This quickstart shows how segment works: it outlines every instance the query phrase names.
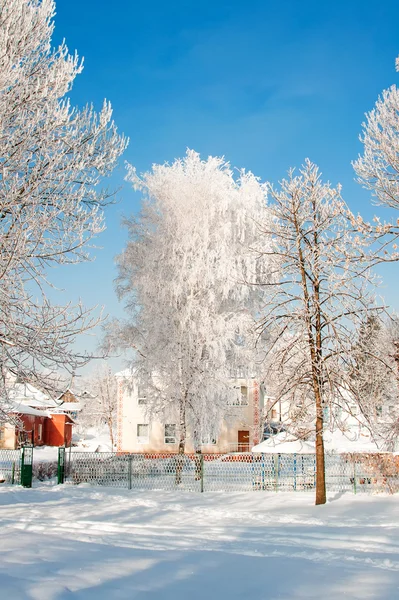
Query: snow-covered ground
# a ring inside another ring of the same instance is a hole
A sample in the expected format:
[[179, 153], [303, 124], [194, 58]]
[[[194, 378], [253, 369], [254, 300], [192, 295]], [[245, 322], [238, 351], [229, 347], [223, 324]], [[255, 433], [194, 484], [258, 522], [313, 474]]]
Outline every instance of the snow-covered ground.
[[[87, 452], [111, 452], [112, 450], [108, 431], [102, 430], [99, 431], [93, 428], [81, 435], [74, 433], [73, 440], [73, 446], [72, 451]], [[34, 448], [33, 457], [35, 463], [58, 461], [58, 447], [50, 446], [39, 446]]]
[[373, 496], [333, 495], [326, 506], [315, 507], [313, 494], [277, 494], [261, 492], [235, 494], [215, 493], [199, 494], [131, 491], [43, 484], [30, 490], [14, 487], [0, 487], [0, 597], [5, 600], [66, 600], [72, 598], [88, 600], [244, 600], [311, 599], [336, 600], [342, 597], [352, 599], [396, 600], [399, 596], [399, 496]]

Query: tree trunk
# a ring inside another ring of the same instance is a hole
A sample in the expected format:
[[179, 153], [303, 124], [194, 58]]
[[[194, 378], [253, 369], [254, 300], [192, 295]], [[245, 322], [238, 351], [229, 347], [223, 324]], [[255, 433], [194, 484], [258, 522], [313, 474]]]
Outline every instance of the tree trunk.
[[179, 443], [178, 451], [178, 455], [176, 458], [176, 476], [175, 481], [178, 486], [182, 480], [182, 474], [184, 463], [184, 458], [186, 438], [186, 394], [182, 399], [180, 405]]
[[307, 332], [311, 370], [313, 391], [315, 396], [316, 414], [316, 496], [315, 505], [326, 504], [325, 465], [323, 429], [322, 392], [323, 388], [322, 367], [322, 351], [320, 294], [319, 261], [318, 220], [317, 207], [314, 201], [313, 206], [314, 234], [313, 239], [313, 250], [315, 258], [311, 278], [307, 273], [306, 260], [301, 246], [303, 237], [298, 221], [298, 215], [299, 205], [295, 205], [293, 210], [295, 227], [297, 236], [296, 240], [298, 253], [303, 294], [304, 306], [306, 317]]
[[110, 437], [112, 452], [114, 449], [114, 444], [113, 425], [113, 421], [112, 417], [109, 417], [108, 420], [108, 424]]
[[202, 453], [200, 449], [198, 449], [197, 451], [196, 449], [196, 454], [194, 459], [195, 463], [195, 478], [194, 476], [195, 481], [200, 481], [202, 476]]
[[315, 505], [326, 504], [325, 463], [323, 429], [324, 421], [322, 392], [323, 388], [322, 357], [322, 320], [320, 298], [319, 261], [320, 256], [319, 249], [319, 217], [316, 202], [313, 200], [313, 216], [314, 224], [313, 247], [315, 257], [314, 266], [314, 271], [313, 290], [315, 310], [315, 328], [316, 346], [314, 350], [313, 361], [313, 381], [315, 393], [316, 405], [316, 498]]
[[317, 413], [316, 420], [316, 498], [315, 505], [326, 504], [325, 466], [324, 442], [323, 435], [323, 416], [321, 398], [318, 393], [316, 396], [316, 409]]

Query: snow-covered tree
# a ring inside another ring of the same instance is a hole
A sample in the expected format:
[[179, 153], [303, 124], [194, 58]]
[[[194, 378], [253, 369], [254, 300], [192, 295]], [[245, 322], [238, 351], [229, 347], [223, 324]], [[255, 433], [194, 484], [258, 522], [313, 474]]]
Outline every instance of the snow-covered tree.
[[[366, 114], [366, 121], [363, 125], [363, 133], [361, 140], [364, 146], [364, 153], [354, 163], [354, 168], [358, 176], [359, 183], [371, 190], [377, 203], [399, 209], [399, 91], [396, 85], [392, 85], [389, 89], [383, 91], [377, 101], [373, 110]], [[399, 71], [399, 57], [396, 61], [396, 70]]]
[[[11, 374], [40, 386], [48, 387], [49, 375], [60, 367], [73, 371], [87, 359], [71, 349], [76, 335], [95, 324], [91, 312], [80, 306], [53, 306], [46, 295], [48, 267], [87, 260], [87, 242], [104, 228], [101, 207], [107, 202], [107, 192], [97, 189], [102, 177], [110, 173], [127, 142], [117, 131], [111, 119], [112, 109], [107, 101], [98, 114], [91, 105], [80, 110], [72, 108], [67, 97], [75, 78], [82, 71], [82, 64], [77, 55], [70, 55], [64, 42], [57, 49], [51, 46], [55, 9], [54, 0], [3, 0], [0, 5], [0, 398], [6, 394], [6, 378]], [[41, 374], [43, 369], [47, 373], [44, 380]]]
[[394, 322], [387, 323], [375, 315], [370, 315], [361, 326], [353, 350], [353, 366], [351, 386], [352, 393], [357, 399], [357, 404], [360, 408], [359, 413], [378, 441], [388, 449], [392, 449], [392, 431], [399, 414], [399, 398], [398, 375], [396, 360], [396, 349], [394, 335]]
[[316, 504], [326, 503], [323, 432], [327, 414], [336, 415], [350, 393], [353, 339], [356, 331], [368, 316], [381, 310], [374, 305], [370, 287], [374, 280], [365, 263], [363, 241], [360, 234], [352, 234], [354, 219], [340, 196], [340, 190], [322, 182], [317, 167], [308, 160], [305, 165], [297, 177], [291, 169], [288, 178], [282, 181], [279, 188], [269, 186], [269, 210], [274, 217], [262, 230], [267, 242], [272, 237], [272, 247], [266, 252], [275, 261], [276, 277], [266, 287], [270, 292], [260, 329], [268, 331], [269, 343], [267, 383], [269, 376], [274, 383], [273, 394], [278, 402], [281, 398], [290, 404], [291, 419], [297, 430], [312, 421], [316, 440]]
[[99, 429], [107, 425], [111, 444], [114, 449], [114, 443], [117, 414], [117, 381], [111, 370], [108, 366], [103, 366], [98, 368], [95, 372], [84, 380], [85, 386], [88, 393], [82, 399], [83, 405], [83, 409], [79, 417], [79, 425], [85, 429], [92, 427]]
[[[388, 435], [384, 438], [388, 440], [388, 446], [396, 450], [399, 450], [399, 399], [397, 396], [394, 408], [391, 412], [390, 417], [390, 421], [388, 431]], [[397, 316], [391, 321], [389, 331], [390, 347], [392, 350], [392, 357], [396, 365], [397, 385], [399, 388], [399, 320]]]
[[179, 453], [184, 453], [188, 425], [195, 434], [194, 443], [198, 445], [203, 437], [216, 435], [221, 418], [227, 411], [227, 400], [240, 393], [230, 376], [235, 367], [245, 365], [249, 374], [254, 363], [254, 323], [262, 302], [263, 288], [244, 284], [266, 274], [268, 261], [262, 255], [257, 260], [253, 249], [257, 243], [257, 222], [265, 219], [265, 189], [251, 173], [240, 172], [235, 179], [229, 165], [221, 158], [200, 159], [197, 153], [189, 150], [185, 158], [169, 164], [154, 166], [152, 171], [139, 178], [131, 167], [128, 177], [145, 196], [141, 214], [126, 220], [129, 238], [126, 249], [118, 258], [119, 276], [117, 289], [120, 297], [125, 299], [129, 317], [125, 323], [111, 323], [109, 339], [124, 349], [135, 349], [133, 364], [136, 373], [151, 389], [147, 402], [149, 416], [178, 424]]
[[[360, 139], [364, 147], [364, 151], [353, 164], [358, 183], [372, 192], [373, 199], [376, 204], [395, 209], [399, 209], [399, 91], [396, 85], [392, 85], [378, 98], [374, 108], [366, 116], [366, 120], [363, 124], [363, 133]], [[366, 233], [374, 243], [368, 255], [374, 259], [374, 263], [399, 261], [399, 255], [398, 247], [399, 229], [398, 220], [388, 218], [384, 219], [382, 215], [374, 216], [374, 224], [367, 223], [359, 216], [356, 223], [357, 228], [362, 234]], [[399, 57], [396, 61], [396, 70], [399, 71]]]

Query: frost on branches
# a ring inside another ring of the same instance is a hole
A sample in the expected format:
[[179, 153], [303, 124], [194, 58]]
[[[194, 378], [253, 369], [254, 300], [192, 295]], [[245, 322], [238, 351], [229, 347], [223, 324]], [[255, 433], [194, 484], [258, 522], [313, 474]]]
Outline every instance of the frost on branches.
[[[352, 353], [353, 363], [350, 383], [352, 395], [356, 397], [359, 410], [360, 418], [367, 426], [372, 433], [377, 443], [382, 449], [392, 451], [396, 449], [397, 426], [399, 417], [399, 378], [397, 349], [399, 338], [398, 322], [393, 318], [386, 322], [371, 314], [360, 327]], [[350, 404], [345, 409], [350, 412], [352, 408]]]
[[117, 416], [117, 381], [111, 370], [106, 364], [101, 367], [97, 368], [95, 372], [85, 379], [85, 386], [90, 392], [85, 396], [82, 413], [79, 416], [79, 426], [82, 431], [86, 433], [87, 429], [92, 427], [98, 430], [106, 426], [108, 430], [111, 447], [113, 450]]
[[279, 189], [269, 185], [269, 210], [274, 218], [262, 229], [265, 239], [272, 237], [273, 245], [267, 253], [275, 263], [276, 279], [267, 285], [269, 296], [260, 328], [268, 333], [269, 340], [268, 369], [265, 381], [274, 382], [274, 396], [290, 403], [291, 426], [299, 432], [311, 422], [316, 435], [316, 504], [325, 503], [325, 490], [323, 431], [326, 413], [337, 414], [347, 399], [352, 385], [354, 335], [369, 315], [378, 315], [383, 308], [375, 306], [372, 294], [375, 279], [365, 263], [364, 248], [368, 241], [352, 233], [352, 216], [340, 196], [340, 190], [322, 182], [316, 166], [308, 160], [298, 176], [291, 169], [288, 179], [282, 181]]
[[[388, 89], [383, 91], [377, 101], [373, 110], [366, 114], [366, 123], [363, 123], [363, 135], [361, 139], [364, 145], [364, 153], [353, 164], [361, 184], [372, 191], [377, 203], [399, 209], [399, 91], [395, 84]], [[397, 59], [396, 68], [399, 72], [399, 59]]]
[[152, 390], [147, 394], [149, 417], [164, 419], [173, 415], [179, 425], [179, 451], [184, 452], [188, 425], [194, 434], [194, 444], [198, 447], [202, 437], [216, 435], [220, 420], [227, 412], [227, 400], [238, 394], [231, 376], [236, 367], [245, 365], [249, 374], [254, 364], [254, 320], [262, 304], [263, 288], [244, 284], [266, 275], [268, 259], [261, 255], [257, 260], [253, 249], [257, 247], [257, 222], [265, 219], [265, 189], [252, 174], [241, 172], [235, 180], [228, 164], [221, 159], [211, 157], [204, 161], [194, 151], [188, 151], [186, 157], [171, 164], [154, 166], [152, 171], [139, 178], [131, 166], [127, 177], [146, 196], [140, 215], [126, 220], [129, 238], [126, 249], [117, 259], [119, 268], [118, 293], [126, 302], [130, 318], [124, 323], [112, 323], [109, 330], [113, 342], [120, 347], [136, 351], [133, 365], [138, 375]]
[[[366, 121], [363, 125], [363, 134], [360, 139], [364, 146], [364, 151], [353, 164], [357, 177], [358, 183], [371, 191], [376, 204], [382, 205], [395, 209], [399, 209], [399, 89], [394, 85], [384, 91], [378, 99], [373, 110], [366, 114]], [[372, 251], [375, 263], [395, 261], [399, 260], [398, 242], [399, 234], [399, 220], [383, 222], [379, 217], [374, 217], [375, 224], [365, 223], [359, 215], [355, 224], [361, 231], [367, 233], [376, 243]], [[396, 69], [399, 70], [399, 58], [396, 62]]]
[[126, 140], [118, 135], [111, 117], [112, 112], [109, 103], [105, 102], [100, 114], [87, 105], [83, 110], [72, 108], [66, 97], [76, 76], [83, 69], [77, 55], [70, 56], [64, 43], [54, 50], [51, 46], [55, 6], [53, 0], [3, 0], [0, 6], [0, 376], [0, 396], [5, 397], [5, 379], [11, 375], [40, 386], [48, 387], [49, 378], [41, 375], [43, 369], [49, 374], [61, 366], [71, 371], [86, 361], [86, 357], [77, 355], [70, 349], [75, 336], [95, 324], [89, 311], [80, 306], [53, 306], [46, 297], [47, 268], [66, 263], [74, 263], [87, 259], [86, 247], [89, 240], [103, 229], [102, 208], [108, 195], [96, 187], [102, 178], [111, 172], [117, 159], [126, 146]]

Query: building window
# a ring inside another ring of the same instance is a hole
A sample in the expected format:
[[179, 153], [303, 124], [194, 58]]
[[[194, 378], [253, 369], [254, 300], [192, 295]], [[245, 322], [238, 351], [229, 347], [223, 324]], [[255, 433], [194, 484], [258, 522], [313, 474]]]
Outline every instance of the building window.
[[342, 415], [342, 408], [340, 406], [336, 405], [335, 407], [334, 405], [333, 413], [336, 420], [341, 419]]
[[42, 441], [42, 431], [43, 427], [42, 424], [38, 424], [38, 432], [37, 437], [38, 441]]
[[247, 405], [248, 405], [248, 388], [245, 386], [240, 386], [240, 396], [241, 404], [242, 406]]
[[201, 442], [202, 445], [216, 445], [217, 441], [216, 437], [215, 437], [208, 435], [202, 437]]
[[375, 410], [376, 412], [376, 417], [382, 417], [383, 411], [382, 406], [377, 406]]
[[245, 386], [238, 386], [240, 387], [235, 387], [236, 390], [240, 390], [236, 397], [231, 400], [230, 398], [227, 403], [227, 404], [231, 406], [247, 406], [248, 404], [248, 388]]
[[175, 444], [176, 442], [176, 425], [174, 424], [165, 424], [165, 433], [164, 440], [165, 444]]
[[248, 372], [247, 374], [247, 369], [243, 366], [239, 366], [235, 368], [230, 370], [230, 378], [235, 379], [243, 379], [247, 378]]
[[146, 405], [147, 403], [147, 395], [146, 390], [143, 386], [139, 385], [138, 388], [138, 404], [141, 405]]
[[278, 419], [278, 414], [277, 409], [272, 409], [271, 412], [271, 420], [274, 421]]
[[149, 440], [149, 425], [147, 424], [138, 424], [137, 427], [137, 435], [138, 443], [147, 443]]

